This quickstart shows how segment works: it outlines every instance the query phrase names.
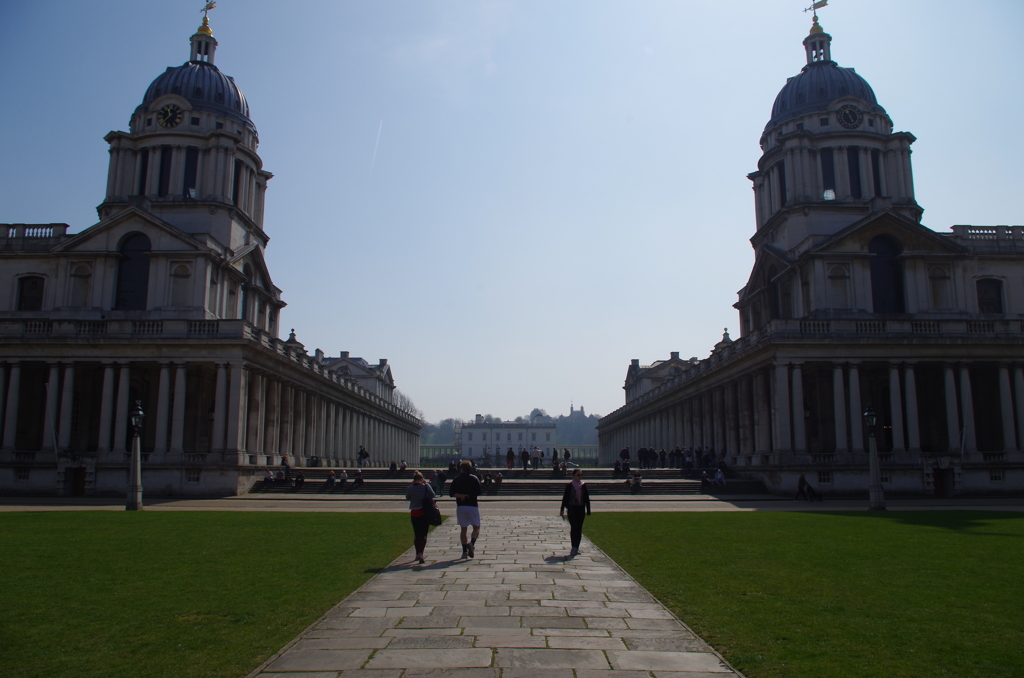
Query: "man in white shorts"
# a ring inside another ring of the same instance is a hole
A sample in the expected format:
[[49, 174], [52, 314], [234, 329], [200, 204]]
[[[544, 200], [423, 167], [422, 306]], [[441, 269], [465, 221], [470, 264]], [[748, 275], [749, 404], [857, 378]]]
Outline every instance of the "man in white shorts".
[[[454, 479], [450, 487], [449, 494], [456, 499], [457, 509], [456, 517], [461, 530], [462, 558], [473, 558], [475, 554], [475, 546], [480, 530], [480, 517], [478, 505], [478, 498], [482, 491], [482, 486], [479, 478], [471, 474], [472, 464], [468, 461], [462, 461], [459, 466], [460, 475]], [[467, 534], [469, 526], [473, 527], [471, 537]]]

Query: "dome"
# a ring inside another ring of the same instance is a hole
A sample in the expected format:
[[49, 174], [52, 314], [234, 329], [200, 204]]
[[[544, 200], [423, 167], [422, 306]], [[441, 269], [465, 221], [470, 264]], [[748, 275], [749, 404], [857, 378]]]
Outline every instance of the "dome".
[[255, 132], [255, 128], [249, 117], [249, 109], [246, 99], [231, 77], [224, 75], [214, 64], [204, 61], [190, 61], [178, 67], [170, 67], [153, 81], [147, 90], [136, 113], [143, 112], [155, 99], [167, 94], [176, 94], [188, 100], [194, 110], [204, 111], [233, 120]]
[[771, 119], [765, 127], [767, 131], [788, 120], [818, 111], [825, 111], [835, 99], [846, 96], [858, 97], [872, 108], [881, 110], [871, 87], [864, 78], [857, 74], [853, 68], [839, 67], [834, 61], [818, 61], [804, 67], [799, 75], [789, 79], [777, 96], [772, 109]]

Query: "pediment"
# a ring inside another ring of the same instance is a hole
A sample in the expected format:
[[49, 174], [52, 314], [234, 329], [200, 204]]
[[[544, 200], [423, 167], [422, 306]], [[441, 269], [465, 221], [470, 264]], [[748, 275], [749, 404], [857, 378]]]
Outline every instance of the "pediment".
[[117, 252], [122, 239], [129, 233], [140, 232], [149, 237], [154, 251], [171, 251], [194, 252], [202, 251], [205, 247], [189, 235], [149, 213], [133, 207], [125, 210], [110, 218], [100, 222], [63, 241], [52, 250], [56, 252]]
[[888, 210], [868, 216], [840, 231], [809, 249], [806, 254], [810, 255], [833, 254], [858, 254], [867, 252], [870, 241], [877, 236], [886, 235], [898, 241], [902, 247], [904, 253], [921, 253], [951, 255], [968, 254], [969, 250], [950, 239], [892, 210]]

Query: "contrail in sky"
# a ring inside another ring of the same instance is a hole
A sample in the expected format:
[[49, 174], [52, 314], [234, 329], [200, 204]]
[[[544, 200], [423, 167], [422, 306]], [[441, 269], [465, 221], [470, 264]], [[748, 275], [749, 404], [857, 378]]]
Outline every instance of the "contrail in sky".
[[368, 179], [372, 179], [372, 175], [374, 167], [375, 161], [383, 124], [383, 119], [381, 119], [378, 131], [378, 134], [374, 149], [373, 158], [371, 162], [371, 167]]

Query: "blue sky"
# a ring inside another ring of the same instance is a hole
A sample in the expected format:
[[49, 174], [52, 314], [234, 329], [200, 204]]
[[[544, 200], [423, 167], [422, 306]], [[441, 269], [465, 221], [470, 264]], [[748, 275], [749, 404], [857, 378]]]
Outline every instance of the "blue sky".
[[[571, 401], [601, 415], [623, 404], [622, 381], [630, 358], [705, 357], [726, 326], [737, 335], [734, 303], [752, 264], [753, 199], [746, 173], [757, 169], [758, 141], [779, 88], [805, 63], [801, 42], [811, 23], [800, 2], [773, 0], [721, 2], [564, 0], [560, 1], [321, 1], [222, 0], [210, 16], [219, 47], [215, 61], [247, 94], [266, 169], [275, 174], [267, 194], [268, 260], [275, 283], [284, 291], [283, 329], [294, 327], [307, 348], [390, 360], [398, 384], [432, 420], [486, 413], [509, 419], [537, 407], [566, 414]], [[1024, 4], [1017, 2], [835, 0], [819, 14], [833, 41], [833, 59], [865, 76], [898, 129], [913, 132], [915, 182], [926, 225], [940, 232], [955, 224], [1024, 224], [1019, 195], [1024, 59]], [[188, 59], [188, 39], [200, 23], [202, 2], [43, 1], [0, 4], [5, 39], [0, 44], [0, 222], [67, 222], [75, 232], [93, 224], [106, 185], [106, 132], [125, 129], [148, 84], [166, 68]]]

